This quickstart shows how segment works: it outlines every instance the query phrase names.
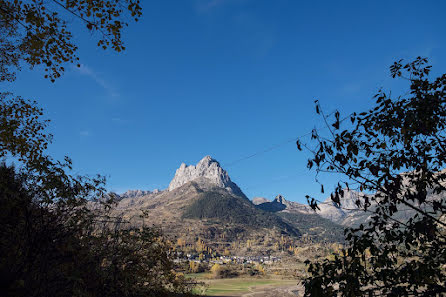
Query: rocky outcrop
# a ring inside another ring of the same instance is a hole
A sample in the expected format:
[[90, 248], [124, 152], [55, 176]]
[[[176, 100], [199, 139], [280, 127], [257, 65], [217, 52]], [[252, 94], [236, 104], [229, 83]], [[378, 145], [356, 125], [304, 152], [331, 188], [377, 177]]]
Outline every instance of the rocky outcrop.
[[[135, 198], [148, 195], [154, 193], [154, 192], [142, 190], [129, 190], [119, 195], [120, 199], [131, 198]], [[157, 192], [159, 191], [157, 190], [156, 190]]]
[[327, 219], [335, 223], [348, 226], [353, 224], [353, 222], [360, 221], [359, 215], [363, 215], [364, 212], [355, 204], [357, 200], [363, 200], [365, 194], [352, 191], [344, 190], [344, 194], [341, 200], [341, 205], [340, 207], [333, 202], [329, 196], [325, 201], [318, 203], [318, 208], [315, 212], [309, 205], [286, 200], [280, 193], [272, 202], [267, 202], [259, 204], [258, 207], [264, 210], [278, 212], [309, 214], [316, 214], [325, 219]]
[[184, 163], [177, 169], [174, 177], [170, 183], [167, 191], [171, 191], [184, 185], [185, 184], [193, 181], [199, 183], [200, 185], [204, 184], [206, 185], [225, 189], [231, 193], [239, 196], [246, 197], [237, 185], [233, 182], [231, 180], [229, 176], [225, 170], [221, 168], [220, 164], [209, 156], [205, 156], [202, 160], [199, 161], [197, 165], [190, 165], [188, 166]]
[[261, 209], [268, 212], [278, 212], [283, 210], [287, 207], [286, 206], [284, 203], [285, 201], [282, 195], [277, 195], [275, 199], [273, 201], [269, 202], [265, 202], [258, 205], [257, 204], [257, 208]]
[[257, 205], [268, 202], [272, 202], [266, 198], [262, 197], [255, 197], [252, 199], [252, 203], [255, 205]]
[[280, 194], [279, 193], [271, 203], [275, 205], [275, 209], [280, 209], [281, 207], [284, 212], [290, 212], [297, 213], [295, 212], [307, 214], [310, 213], [314, 213], [308, 205], [286, 200], [284, 196]]
[[[344, 190], [344, 194], [340, 200], [342, 205], [339, 206], [331, 200], [330, 196], [322, 203], [318, 204], [319, 209], [317, 212], [319, 215], [334, 222], [342, 224], [345, 219], [354, 215], [358, 213], [362, 213], [361, 209], [357, 206], [356, 201], [362, 201], [365, 194], [349, 190]], [[349, 225], [348, 223], [344, 223], [345, 225]]]
[[287, 204], [287, 202], [284, 197], [280, 194], [276, 196], [273, 202], [274, 202], [285, 205]]

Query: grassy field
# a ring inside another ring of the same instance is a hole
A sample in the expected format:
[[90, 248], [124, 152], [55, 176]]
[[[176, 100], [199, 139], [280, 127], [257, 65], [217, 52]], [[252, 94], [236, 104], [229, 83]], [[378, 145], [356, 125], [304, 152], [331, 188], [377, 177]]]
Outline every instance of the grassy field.
[[276, 287], [291, 286], [296, 285], [297, 281], [295, 280], [270, 279], [252, 278], [241, 278], [219, 279], [207, 279], [208, 274], [193, 274], [187, 276], [197, 279], [197, 281], [202, 281], [206, 284], [206, 288], [203, 293], [207, 296], [241, 296], [248, 293], [255, 292], [260, 292], [265, 289], [270, 289]]

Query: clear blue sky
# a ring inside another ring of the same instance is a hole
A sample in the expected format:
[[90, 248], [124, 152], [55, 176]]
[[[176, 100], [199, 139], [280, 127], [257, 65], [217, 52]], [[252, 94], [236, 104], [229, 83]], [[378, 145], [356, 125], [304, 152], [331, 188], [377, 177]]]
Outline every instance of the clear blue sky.
[[76, 172], [83, 174], [101, 173], [108, 176], [108, 189], [119, 192], [129, 189], [143, 189], [166, 188], [180, 162], [194, 164], [208, 154], [218, 160], [249, 197], [260, 196], [271, 198], [281, 192], [287, 199], [303, 202], [305, 194], [317, 194], [320, 188], [314, 181], [314, 173], [306, 170], [307, 154], [296, 151], [294, 142], [229, 166], [234, 161], [306, 133], [321, 123], [314, 111], [314, 100], [318, 99], [328, 112], [337, 108], [344, 114], [370, 107], [377, 88], [394, 86], [387, 67], [398, 58], [411, 59], [419, 55], [430, 57], [435, 73], [446, 72], [446, 1], [323, 1], [199, 0], [143, 1], [144, 15], [142, 21], [132, 25], [124, 32], [127, 50], [120, 54], [95, 48], [95, 38], [79, 27], [74, 19], [74, 34], [79, 46], [82, 69], [67, 67], [65, 75], [54, 83], [43, 79], [41, 70], [23, 70], [10, 88], [17, 94], [37, 100], [52, 121], [50, 129], [55, 138], [49, 152], [60, 158], [66, 154], [73, 158]]

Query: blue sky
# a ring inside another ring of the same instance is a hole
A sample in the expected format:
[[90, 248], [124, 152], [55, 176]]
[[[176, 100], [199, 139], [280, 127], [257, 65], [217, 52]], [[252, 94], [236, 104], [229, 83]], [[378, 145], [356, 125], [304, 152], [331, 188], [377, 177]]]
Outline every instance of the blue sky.
[[[445, 1], [347, 1], [180, 0], [176, 1], [143, 1], [144, 15], [140, 22], [130, 25], [124, 33], [127, 50], [120, 54], [95, 48], [96, 39], [84, 30], [73, 20], [74, 35], [80, 49], [81, 69], [69, 66], [63, 77], [53, 83], [44, 79], [41, 69], [23, 70], [10, 88], [18, 95], [38, 100], [51, 121], [50, 130], [55, 136], [49, 152], [59, 158], [68, 155], [74, 160], [75, 173], [86, 174], [100, 173], [108, 177], [108, 189], [119, 192], [129, 189], [165, 189], [180, 163], [194, 164], [207, 154], [219, 161], [234, 180], [249, 197], [262, 196], [271, 198], [280, 193], [290, 200], [305, 202], [304, 194], [318, 194], [319, 187], [314, 180], [314, 173], [306, 169], [307, 154], [296, 151], [294, 141], [285, 142], [322, 125], [314, 110], [314, 100], [318, 98], [327, 112], [339, 109], [344, 114], [365, 109], [373, 104], [372, 97], [380, 87], [399, 89], [403, 86], [390, 80], [388, 68], [393, 61], [402, 58], [410, 60], [419, 55], [429, 57], [434, 68], [434, 75], [446, 71]], [[240, 159], [278, 144], [283, 144], [275, 149], [235, 163]], [[326, 177], [326, 190], [336, 181], [336, 177]]]

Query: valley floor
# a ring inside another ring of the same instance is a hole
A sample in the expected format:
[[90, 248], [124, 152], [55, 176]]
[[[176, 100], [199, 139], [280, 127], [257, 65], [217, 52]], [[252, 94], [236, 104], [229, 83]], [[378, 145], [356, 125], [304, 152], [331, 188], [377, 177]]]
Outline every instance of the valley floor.
[[223, 279], [207, 279], [207, 274], [195, 274], [194, 276], [197, 280], [205, 283], [201, 293], [206, 296], [224, 296], [228, 297], [232, 296], [251, 297], [264, 297], [275, 296], [294, 297], [303, 295], [303, 290], [302, 286], [298, 284], [298, 280], [294, 280], [275, 278], [252, 278], [246, 277]]

